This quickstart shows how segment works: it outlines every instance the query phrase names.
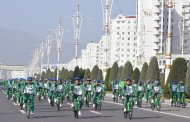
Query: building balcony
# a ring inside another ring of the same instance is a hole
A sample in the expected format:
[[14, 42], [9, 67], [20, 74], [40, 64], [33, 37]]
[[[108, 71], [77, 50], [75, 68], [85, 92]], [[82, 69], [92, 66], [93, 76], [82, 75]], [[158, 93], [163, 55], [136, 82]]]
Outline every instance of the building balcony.
[[154, 17], [153, 15], [153, 20], [158, 21], [160, 21], [161, 17], [157, 15], [155, 15]]
[[158, 7], [161, 6], [161, 2], [157, 0], [155, 2], [154, 0], [154, 5]]
[[153, 40], [153, 42], [158, 43], [160, 42], [160, 38], [156, 37], [154, 37]]
[[154, 7], [153, 12], [157, 14], [161, 13], [161, 12], [160, 8], [155, 8]]
[[190, 15], [188, 14], [186, 14], [184, 19], [187, 20], [189, 20], [190, 19]]
[[156, 28], [160, 28], [160, 23], [156, 22], [153, 22], [153, 27]]
[[159, 45], [155, 45], [157, 44], [153, 45], [153, 49], [156, 50], [160, 49], [159, 48]]
[[153, 32], [153, 34], [157, 36], [161, 34], [160, 33], [159, 30], [155, 29]]

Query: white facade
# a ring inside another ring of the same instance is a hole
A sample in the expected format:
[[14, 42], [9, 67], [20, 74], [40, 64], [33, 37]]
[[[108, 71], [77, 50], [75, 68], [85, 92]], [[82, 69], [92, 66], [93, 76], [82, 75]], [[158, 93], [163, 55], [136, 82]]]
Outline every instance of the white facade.
[[110, 37], [111, 37], [109, 42], [110, 48], [110, 66], [112, 66], [115, 61], [117, 61], [119, 66], [123, 66], [127, 61], [130, 61], [134, 67], [136, 64], [136, 44], [137, 46], [136, 39], [136, 16], [124, 16], [120, 14], [116, 18], [111, 21], [111, 32]]
[[[137, 5], [137, 29], [137, 43], [138, 47], [137, 54], [138, 60], [137, 64], [140, 68], [144, 62], [149, 62], [151, 58], [152, 57], [158, 55], [165, 55], [166, 47], [167, 43], [168, 21], [168, 11], [167, 4], [166, 0], [138, 0]], [[184, 50], [184, 55], [185, 55], [189, 54], [190, 50], [190, 0], [173, 0], [174, 6], [172, 10], [172, 55], [180, 55], [182, 51], [182, 46]], [[182, 12], [185, 11], [184, 21], [182, 21], [183, 17]], [[183, 27], [183, 23], [184, 25], [184, 31], [182, 31]], [[182, 44], [182, 42], [183, 38], [184, 40]], [[185, 6], [184, 8], [182, 7]]]
[[13, 78], [27, 78], [28, 74], [27, 71], [11, 71], [10, 73], [10, 77]]

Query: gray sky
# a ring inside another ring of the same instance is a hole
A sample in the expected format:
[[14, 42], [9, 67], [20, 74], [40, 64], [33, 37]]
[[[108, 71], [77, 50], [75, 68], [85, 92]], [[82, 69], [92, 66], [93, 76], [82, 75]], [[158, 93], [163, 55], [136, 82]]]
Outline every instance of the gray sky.
[[[85, 47], [85, 46], [89, 41], [93, 41], [97, 42], [100, 40], [102, 33], [102, 13], [101, 0], [0, 0], [0, 17], [1, 15], [0, 24], [0, 62], [7, 64], [28, 64], [31, 58], [32, 53], [42, 38], [46, 37], [48, 29], [55, 29], [58, 23], [58, 19], [61, 18], [63, 22], [63, 26], [65, 30], [63, 40], [63, 49], [61, 55], [61, 62], [68, 62], [74, 55], [73, 27], [71, 18], [68, 17], [72, 16], [76, 8], [77, 3], [81, 4], [80, 5], [80, 10], [82, 14], [86, 18], [83, 22], [81, 33], [81, 42], [80, 49]], [[135, 15], [136, 10], [135, 5], [136, 0], [114, 0], [112, 12], [112, 18], [115, 18], [121, 11], [125, 15]], [[52, 48], [51, 63], [55, 63], [57, 58], [55, 43], [55, 40]]]

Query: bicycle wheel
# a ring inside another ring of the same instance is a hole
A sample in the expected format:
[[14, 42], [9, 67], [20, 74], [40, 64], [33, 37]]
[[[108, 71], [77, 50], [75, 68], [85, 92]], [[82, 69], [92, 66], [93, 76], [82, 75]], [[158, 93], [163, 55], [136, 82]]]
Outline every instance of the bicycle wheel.
[[154, 110], [154, 103], [151, 103], [151, 109]]
[[99, 112], [101, 109], [101, 104], [99, 104], [97, 109], [98, 109]]
[[129, 118], [131, 121], [132, 117], [132, 111], [130, 111], [129, 114]]
[[124, 118], [127, 118], [127, 114], [129, 113], [125, 112], [124, 113]]

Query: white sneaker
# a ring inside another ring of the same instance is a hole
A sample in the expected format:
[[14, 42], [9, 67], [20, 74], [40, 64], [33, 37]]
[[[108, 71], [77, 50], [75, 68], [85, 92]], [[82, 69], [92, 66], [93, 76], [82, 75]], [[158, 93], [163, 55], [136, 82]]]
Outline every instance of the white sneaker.
[[122, 98], [123, 99], [124, 99], [123, 95]]
[[40, 93], [37, 93], [37, 97], [39, 94]]
[[136, 106], [137, 105], [137, 101], [135, 101]]
[[10, 99], [13, 100], [13, 97]]
[[24, 109], [26, 107], [24, 103], [23, 106]]
[[92, 104], [90, 101], [89, 104]]
[[84, 102], [86, 99], [86, 97], [84, 97]]
[[54, 99], [55, 104], [57, 101], [57, 99]]
[[34, 113], [32, 112], [29, 113], [32, 115], [34, 115]]
[[48, 103], [50, 103], [50, 99], [48, 97]]
[[71, 105], [71, 108], [74, 107], [73, 102]]
[[62, 104], [60, 104], [61, 109], [62, 108]]
[[124, 112], [126, 112], [126, 108], [124, 108]]
[[114, 95], [112, 95], [112, 98], [114, 98]]
[[16, 106], [17, 105], [14, 101], [14, 105]]
[[81, 116], [81, 112], [79, 111], [78, 110], [78, 115]]
[[20, 106], [20, 103], [17, 103], [18, 106]]
[[41, 99], [43, 100], [44, 98], [42, 95]]
[[95, 106], [95, 104], [93, 104], [93, 109]]
[[8, 95], [7, 96], [8, 98]]

